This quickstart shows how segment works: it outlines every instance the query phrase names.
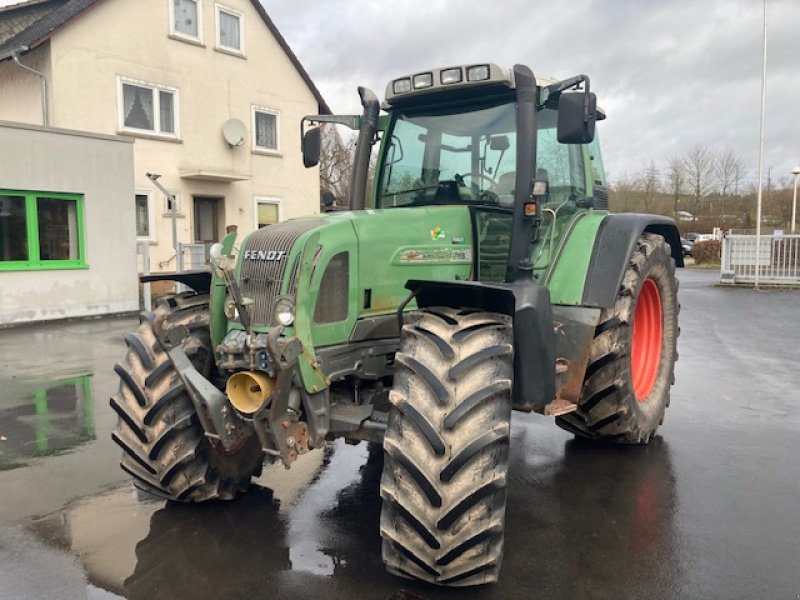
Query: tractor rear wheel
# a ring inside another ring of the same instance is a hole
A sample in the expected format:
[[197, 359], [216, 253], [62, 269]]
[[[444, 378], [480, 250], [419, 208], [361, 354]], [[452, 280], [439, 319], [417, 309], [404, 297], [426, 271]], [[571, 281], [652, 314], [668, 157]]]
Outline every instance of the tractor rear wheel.
[[209, 326], [208, 296], [188, 292], [162, 299], [152, 313], [142, 313], [140, 328], [125, 337], [128, 349], [125, 360], [114, 367], [120, 378], [119, 390], [109, 401], [118, 416], [118, 423], [111, 437], [123, 450], [121, 468], [132, 476], [137, 488], [174, 501], [195, 502], [216, 499], [232, 499], [238, 492], [248, 490], [251, 477], [260, 474], [263, 462], [261, 448], [255, 435], [249, 437], [230, 453], [214, 444], [205, 436], [196, 414], [195, 409], [178, 373], [158, 339], [164, 333], [178, 326], [185, 326], [190, 333], [182, 341], [183, 349], [199, 372], [208, 378], [213, 367]]
[[513, 333], [510, 317], [487, 312], [439, 307], [410, 314], [401, 334], [401, 347], [396, 356], [396, 368], [387, 429], [384, 441], [385, 460], [381, 483], [382, 511], [380, 525], [383, 542], [383, 559], [390, 573], [442, 585], [464, 586], [496, 582], [502, 558], [509, 443], [511, 381], [513, 374]]
[[663, 420], [674, 378], [674, 364], [677, 359], [676, 341], [679, 332], [677, 320], [679, 309], [674, 263], [669, 246], [661, 236], [645, 232], [638, 241], [629, 262], [614, 307], [603, 310], [592, 344], [590, 357], [577, 410], [555, 419], [559, 426], [581, 437], [635, 444], [645, 444], [650, 440]]

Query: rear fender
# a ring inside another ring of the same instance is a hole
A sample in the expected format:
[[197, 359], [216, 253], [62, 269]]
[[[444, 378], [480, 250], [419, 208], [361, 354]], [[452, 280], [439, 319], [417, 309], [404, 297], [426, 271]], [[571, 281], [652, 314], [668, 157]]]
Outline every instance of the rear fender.
[[195, 291], [199, 294], [204, 294], [209, 293], [211, 286], [212, 275], [210, 271], [200, 270], [184, 271], [180, 272], [151, 275], [141, 275], [139, 278], [142, 283], [146, 283], [160, 281], [175, 281], [187, 286]]
[[445, 306], [473, 308], [504, 314], [512, 317], [514, 330], [514, 374], [512, 408], [526, 412], [542, 408], [553, 400], [555, 393], [555, 344], [553, 332], [553, 319], [549, 291], [544, 287], [530, 281], [508, 284], [489, 284], [467, 281], [433, 281], [409, 280], [406, 285], [416, 299], [419, 307]]
[[613, 306], [635, 245], [643, 233], [647, 232], [661, 235], [671, 247], [671, 254], [677, 267], [683, 267], [683, 257], [679, 232], [673, 220], [663, 216], [639, 214], [609, 214], [600, 224], [595, 240], [586, 277], [581, 304], [589, 307], [608, 308]]

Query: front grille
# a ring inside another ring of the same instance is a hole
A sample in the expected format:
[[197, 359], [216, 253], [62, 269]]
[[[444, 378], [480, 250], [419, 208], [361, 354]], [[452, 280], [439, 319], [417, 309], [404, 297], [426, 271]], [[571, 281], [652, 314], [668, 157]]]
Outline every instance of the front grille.
[[[297, 277], [299, 258], [292, 269], [288, 269], [288, 256], [294, 244], [302, 234], [323, 224], [321, 220], [309, 219], [307, 220], [288, 221], [265, 227], [253, 233], [242, 248], [240, 254], [242, 262], [240, 274], [240, 286], [242, 295], [254, 300], [251, 317], [252, 324], [263, 325], [273, 325], [273, 306], [282, 286], [284, 277], [288, 271], [293, 279]], [[245, 258], [246, 254], [259, 256], [258, 252], [275, 253], [285, 252], [280, 260], [264, 260], [257, 258]], [[295, 288], [294, 281], [290, 287]]]

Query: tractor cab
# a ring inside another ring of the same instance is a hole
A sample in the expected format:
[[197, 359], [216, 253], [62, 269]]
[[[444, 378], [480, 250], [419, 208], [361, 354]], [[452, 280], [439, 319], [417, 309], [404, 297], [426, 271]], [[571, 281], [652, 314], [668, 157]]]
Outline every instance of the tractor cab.
[[[381, 131], [371, 132], [359, 142], [354, 177], [360, 163], [369, 160], [367, 143], [381, 138], [370, 205], [376, 209], [462, 205], [468, 207], [474, 227], [476, 264], [472, 279], [480, 281], [505, 281], [514, 269], [507, 269], [513, 228], [512, 224], [517, 198], [526, 230], [517, 229], [518, 245], [517, 260], [524, 260], [528, 234], [539, 248], [533, 259], [537, 278], [551, 263], [551, 250], [576, 212], [592, 208], [608, 208], [603, 166], [594, 132], [594, 121], [605, 117], [596, 107], [587, 76], [580, 76], [561, 82], [535, 77], [524, 67], [505, 71], [493, 63], [436, 69], [394, 79], [386, 88]], [[333, 122], [355, 127], [375, 119], [377, 103], [368, 90], [362, 90], [365, 112], [363, 117], [306, 117], [303, 125]], [[315, 129], [307, 130], [303, 141], [307, 164], [317, 164], [309, 139], [320, 135]], [[356, 209], [364, 207], [363, 190], [354, 179], [351, 206]], [[520, 106], [527, 109], [520, 122]]]

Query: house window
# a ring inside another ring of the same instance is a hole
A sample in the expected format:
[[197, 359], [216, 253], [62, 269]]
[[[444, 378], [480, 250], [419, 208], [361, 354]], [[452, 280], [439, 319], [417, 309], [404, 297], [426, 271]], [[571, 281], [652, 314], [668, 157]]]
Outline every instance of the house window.
[[202, 43], [202, 9], [201, 0], [170, 0], [170, 18], [171, 26], [170, 31], [173, 36], [195, 42]]
[[135, 195], [135, 206], [136, 232], [137, 238], [141, 241], [155, 240], [154, 213], [150, 192], [146, 191], [137, 191]]
[[275, 153], [279, 151], [279, 112], [270, 109], [259, 107], [253, 107], [253, 140], [254, 150]]
[[0, 190], [0, 270], [56, 269], [85, 267], [85, 250], [83, 240], [83, 196], [71, 194], [9, 191]]
[[239, 54], [244, 54], [244, 16], [241, 12], [216, 4], [216, 10], [217, 24], [216, 31], [217, 35], [216, 44], [217, 49], [225, 50]]
[[278, 223], [281, 219], [281, 205], [279, 199], [271, 197], [256, 197], [255, 202], [256, 208], [255, 212], [256, 220], [256, 228], [258, 229]]
[[135, 133], [148, 133], [173, 138], [178, 138], [177, 89], [121, 78], [119, 78], [120, 116], [120, 130]]

